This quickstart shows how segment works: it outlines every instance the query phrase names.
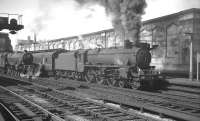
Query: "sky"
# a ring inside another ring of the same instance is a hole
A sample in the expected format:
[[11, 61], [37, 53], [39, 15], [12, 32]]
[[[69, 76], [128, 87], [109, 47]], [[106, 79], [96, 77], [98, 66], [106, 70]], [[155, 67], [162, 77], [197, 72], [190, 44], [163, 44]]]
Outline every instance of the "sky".
[[[98, 31], [112, 28], [111, 18], [106, 15], [104, 8], [98, 5], [91, 6], [80, 8], [77, 3], [72, 0], [0, 0], [0, 13], [8, 13], [12, 14], [14, 13], [23, 15], [22, 22], [25, 27], [24, 29], [20, 31], [15, 35], [10, 35], [12, 42], [12, 46], [16, 45], [16, 39], [27, 39], [27, 35], [33, 37], [34, 32], [38, 33], [37, 34], [37, 38], [42, 40], [46, 40], [64, 37], [72, 36], [76, 35], [77, 36], [81, 34]], [[146, 0], [147, 6], [145, 10], [145, 14], [142, 16], [142, 20], [147, 20], [158, 17], [178, 12], [186, 9], [193, 8], [200, 8], [200, 0]]]

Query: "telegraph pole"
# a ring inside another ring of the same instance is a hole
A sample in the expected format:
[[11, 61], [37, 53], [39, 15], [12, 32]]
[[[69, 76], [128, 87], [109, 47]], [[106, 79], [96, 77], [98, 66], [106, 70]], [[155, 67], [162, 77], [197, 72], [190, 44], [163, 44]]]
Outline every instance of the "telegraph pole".
[[189, 32], [184, 34], [187, 35], [190, 37], [190, 65], [189, 74], [189, 78], [192, 82], [193, 78], [193, 42], [192, 44], [193, 38], [193, 33], [192, 33]]
[[200, 53], [197, 53], [197, 81], [199, 81], [199, 67], [200, 57]]
[[34, 51], [36, 51], [36, 47], [37, 37], [36, 32], [34, 32]]

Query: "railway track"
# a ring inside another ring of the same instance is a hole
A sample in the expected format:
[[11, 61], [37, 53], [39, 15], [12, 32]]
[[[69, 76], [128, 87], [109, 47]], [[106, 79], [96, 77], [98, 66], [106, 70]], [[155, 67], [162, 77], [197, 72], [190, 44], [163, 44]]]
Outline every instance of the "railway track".
[[[200, 104], [198, 98], [188, 98], [188, 99], [183, 96], [182, 97], [180, 96], [178, 97], [174, 95], [166, 94], [162, 94], [145, 92], [134, 90], [125, 89], [121, 89], [110, 87], [104, 87], [100, 86], [100, 87], [90, 84], [90, 90], [81, 90], [81, 92], [83, 92], [88, 93], [92, 95], [96, 95], [100, 99], [116, 103], [123, 105], [127, 107], [136, 108], [143, 111], [149, 111], [160, 114], [160, 115], [169, 116], [179, 120], [196, 120], [198, 121], [200, 117]], [[33, 80], [37, 83], [38, 83], [42, 85], [51, 86], [58, 89], [63, 90], [66, 88], [66, 85], [77, 86], [80, 86], [80, 84], [76, 84], [78, 83], [73, 81], [67, 80], [69, 81], [64, 81], [56, 80], [56, 85], [54, 80], [50, 81], [39, 79], [41, 80]]]
[[[33, 107], [33, 105], [36, 105], [46, 111], [50, 117], [54, 116], [56, 121], [58, 120], [60, 121], [64, 120], [83, 121], [156, 121], [155, 119], [147, 117], [141, 116], [138, 114], [131, 113], [126, 110], [109, 106], [95, 102], [94, 101], [83, 98], [77, 97], [71, 94], [65, 94], [58, 91], [52, 89], [34, 85], [17, 85], [15, 86], [7, 87], [7, 89], [2, 87], [0, 89], [1, 94], [2, 92], [1, 99], [5, 102], [11, 102], [7, 104], [9, 105], [14, 104], [21, 109], [24, 111], [20, 111], [19, 115], [16, 115], [22, 118], [18, 120], [24, 120], [26, 119], [22, 116], [26, 114], [30, 115], [34, 121], [39, 120], [32, 117], [36, 117], [32, 115], [34, 114], [41, 114], [43, 115], [45, 113], [35, 113], [33, 112], [38, 112], [38, 109]], [[10, 107], [10, 108], [14, 113], [17, 108]], [[10, 98], [5, 98], [9, 95]], [[19, 111], [16, 111], [16, 114], [18, 114]], [[32, 105], [28, 104], [31, 103]], [[17, 103], [14, 102], [17, 101]], [[13, 98], [16, 97], [18, 98]], [[25, 103], [28, 102], [30, 103]], [[29, 108], [24, 108], [27, 107]]]
[[[136, 90], [122, 89], [110, 87], [105, 86], [105, 87], [100, 86], [100, 87], [93, 85], [89, 85], [90, 87], [89, 93], [98, 97], [104, 100], [113, 101], [118, 103], [136, 107], [137, 108], [141, 108], [141, 110], [148, 110], [156, 112], [158, 112], [161, 114], [169, 115], [173, 117], [176, 117], [185, 119], [189, 120], [194, 119], [191, 117], [197, 117], [196, 120], [200, 119], [199, 118], [199, 113], [200, 105], [199, 98], [194, 98], [182, 96], [180, 96], [168, 94], [152, 93], [139, 91]], [[57, 82], [59, 82], [55, 85], [56, 84], [52, 82], [52, 86], [57, 86], [57, 89], [63, 89], [66, 87], [63, 85], [68, 85], [73, 83], [73, 81], [71, 82], [67, 81], [63, 83], [63, 82], [64, 81]], [[81, 90], [81, 92], [83, 91], [85, 90]], [[126, 99], [128, 100], [123, 100]]]
[[[194, 87], [192, 85], [192, 87], [184, 85], [177, 85], [171, 84], [173, 85], [169, 85], [169, 87], [165, 89], [157, 91], [158, 92], [153, 92], [159, 95], [161, 93], [166, 95], [167, 96], [173, 96], [174, 94], [174, 97], [178, 97], [178, 100], [180, 96], [182, 100], [184, 98], [185, 98], [189, 100], [193, 99], [194, 98], [199, 100], [200, 96], [200, 88], [198, 86]], [[117, 87], [113, 87], [96, 84], [93, 84], [89, 83], [91, 84], [81, 81], [76, 81], [75, 83], [77, 83], [79, 85], [89, 85], [91, 87], [103, 87], [107, 88], [107, 87], [115, 89], [130, 91], [134, 91], [136, 89], [130, 89]], [[67, 79], [58, 79], [55, 81], [59, 83], [59, 80], [62, 80], [60, 85], [58, 84], [53, 83], [53, 85], [61, 86], [59, 87], [61, 88], [66, 86], [64, 85], [63, 84], [63, 80], [65, 80]], [[53, 81], [54, 83], [55, 79], [49, 79], [45, 78], [44, 80]], [[43, 80], [43, 78], [41, 78], [38, 80]], [[66, 80], [68, 81], [73, 79], [68, 79]], [[74, 80], [73, 81], [69, 81], [73, 83], [74, 83]]]
[[[98, 95], [98, 97], [104, 98], [106, 101], [106, 99], [110, 101], [121, 102], [119, 103], [124, 104], [128, 106], [132, 106], [136, 108], [140, 108], [140, 110], [146, 110], [156, 112], [161, 114], [159, 115], [166, 115], [179, 118], [179, 119], [192, 120], [199, 120], [200, 116], [200, 107], [199, 103], [195, 102], [184, 102], [180, 100], [173, 99], [169, 97], [168, 98], [162, 97], [158, 97], [154, 95], [151, 96], [144, 93], [134, 93], [134, 95], [129, 94], [125, 94], [119, 91], [119, 90], [115, 92], [113, 91], [104, 90], [96, 88], [95, 90], [97, 91], [94, 91], [99, 93], [94, 95]], [[121, 99], [116, 95], [122, 95], [127, 98], [125, 99]], [[106, 97], [105, 93], [109, 93], [109, 94], [114, 96], [112, 97]], [[132, 100], [132, 102], [129, 101]], [[195, 116], [196, 118], [196, 119], [194, 118]]]
[[54, 121], [59, 121], [60, 119], [60, 118], [56, 116], [39, 106], [29, 101], [17, 94], [1, 86], [0, 87], [0, 96], [1, 112], [4, 116], [5, 121], [6, 120], [13, 121], [49, 121], [47, 120], [51, 118]]
[[[169, 81], [170, 85], [167, 87], [167, 91], [168, 90], [174, 91], [187, 93], [191, 94], [195, 94], [200, 95], [200, 83], [198, 82], [194, 82], [194, 81], [189, 84], [189, 82], [185, 83], [184, 82], [186, 82], [187, 81], [181, 82], [183, 83], [180, 82], [175, 82]], [[174, 81], [176, 81], [175, 79]]]
[[[199, 103], [200, 97], [200, 95], [195, 95], [197, 94], [192, 95], [192, 94], [185, 95], [179, 92], [175, 93], [173, 90], [173, 92], [169, 91], [152, 92], [141, 91], [135, 90], [125, 89], [113, 87], [109, 87], [100, 85], [92, 84], [87, 84], [88, 87], [90, 87], [90, 89], [97, 90], [105, 89], [106, 90], [111, 89], [111, 94], [112, 92], [112, 91], [117, 93], [118, 94], [126, 95], [128, 96], [133, 95], [133, 94], [138, 96], [141, 95], [145, 95], [145, 97], [150, 98], [154, 97], [155, 98], [161, 99], [168, 100], [171, 102], [177, 102], [179, 101], [189, 105], [194, 105], [192, 106], [199, 107], [200, 105], [200, 101]], [[56, 87], [59, 90], [63, 90], [67, 87], [69, 87], [65, 85], [70, 85], [72, 87], [79, 87], [81, 85], [85, 85], [85, 83], [79, 82], [78, 81], [76, 82], [72, 80], [73, 81], [67, 80], [68, 81], [60, 80], [56, 80], [56, 82], [55, 84], [55, 80], [48, 80], [48, 81], [41, 79], [37, 80], [33, 80], [36, 82], [42, 85], [48, 85], [52, 87]]]

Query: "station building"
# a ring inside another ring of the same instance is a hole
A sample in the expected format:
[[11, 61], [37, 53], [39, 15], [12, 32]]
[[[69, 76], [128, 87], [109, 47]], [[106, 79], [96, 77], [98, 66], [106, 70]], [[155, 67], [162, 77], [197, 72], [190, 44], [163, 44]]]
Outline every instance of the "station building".
[[143, 40], [149, 43], [156, 44], [160, 45], [157, 49], [152, 52], [153, 58], [152, 64], [156, 66], [162, 70], [171, 70], [172, 73], [176, 72], [184, 73], [189, 71], [190, 53], [190, 45], [192, 41], [193, 49], [193, 67], [195, 67], [196, 63], [196, 56], [199, 51], [200, 53], [200, 9], [190, 9], [188, 10], [182, 11], [177, 13], [157, 18], [149, 20], [143, 22], [143, 24], [141, 32], [141, 40]]

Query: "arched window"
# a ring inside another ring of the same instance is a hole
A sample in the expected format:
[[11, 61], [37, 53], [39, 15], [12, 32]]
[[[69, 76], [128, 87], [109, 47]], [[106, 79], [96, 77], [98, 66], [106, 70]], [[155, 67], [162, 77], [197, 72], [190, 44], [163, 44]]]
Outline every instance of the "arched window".
[[107, 33], [107, 47], [109, 48], [110, 47], [114, 47], [115, 45], [115, 41], [116, 37], [115, 39], [115, 33], [114, 32], [111, 32]]
[[155, 26], [152, 30], [152, 45], [158, 45], [158, 48], [154, 50], [152, 50], [153, 56], [156, 57], [160, 57], [158, 58], [165, 56], [166, 44], [165, 38], [164, 34], [165, 35], [164, 31], [164, 27], [160, 26]]
[[178, 57], [178, 52], [179, 48], [178, 44], [179, 46], [178, 32], [178, 28], [176, 24], [170, 24], [167, 28], [167, 56], [170, 57]]
[[143, 42], [147, 43], [152, 44], [152, 29], [144, 28], [143, 28], [140, 33], [140, 41]]

